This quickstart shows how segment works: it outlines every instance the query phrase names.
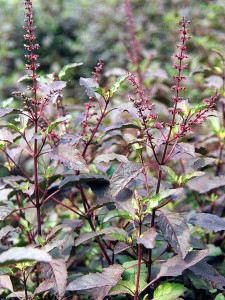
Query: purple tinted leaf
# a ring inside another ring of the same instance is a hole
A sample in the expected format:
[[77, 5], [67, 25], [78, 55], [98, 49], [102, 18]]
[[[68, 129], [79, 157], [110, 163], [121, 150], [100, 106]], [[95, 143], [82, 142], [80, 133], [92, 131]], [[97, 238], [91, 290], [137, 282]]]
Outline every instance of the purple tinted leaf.
[[141, 120], [140, 116], [139, 118], [138, 110], [130, 103], [124, 103], [122, 104], [118, 107], [116, 108], [121, 112], [127, 111], [130, 115], [133, 118], [139, 120]]
[[66, 289], [68, 291], [72, 291], [83, 290], [102, 287], [108, 286], [111, 287], [117, 284], [117, 283], [120, 278], [120, 276], [124, 270], [123, 266], [117, 265], [113, 265], [106, 269], [105, 270], [104, 268], [102, 273], [96, 273], [85, 275], [81, 277], [76, 279], [70, 283]]
[[136, 215], [135, 214], [135, 210], [133, 206], [132, 205], [132, 197], [133, 193], [130, 189], [126, 188], [123, 188], [116, 196], [113, 200], [117, 208], [121, 210], [121, 209], [127, 212], [132, 216]]
[[[108, 276], [117, 282], [121, 279], [121, 274], [123, 273], [124, 269], [122, 266], [118, 265], [114, 265], [107, 268], [106, 267], [103, 271], [104, 276]], [[92, 289], [91, 291], [91, 295], [92, 299], [99, 300], [103, 300], [105, 296], [107, 296], [108, 295], [110, 290], [114, 285], [110, 285], [112, 286], [106, 286], [98, 288], [98, 287]]]
[[57, 297], [61, 298], [65, 293], [66, 288], [67, 276], [67, 271], [66, 264], [64, 259], [55, 259], [48, 263], [49, 264], [44, 264], [41, 269], [42, 269], [42, 273], [46, 281], [50, 283], [54, 282], [54, 284], [51, 289], [54, 294], [58, 296]]
[[42, 82], [39, 82], [38, 85], [38, 92], [42, 97], [46, 97], [50, 95], [53, 92], [57, 93], [58, 92], [59, 92], [64, 88], [66, 87], [67, 83], [66, 81], [57, 81], [50, 83], [46, 84]]
[[98, 87], [98, 85], [96, 81], [94, 79], [90, 78], [83, 78], [81, 77], [79, 82], [80, 84], [81, 85], [85, 87], [85, 90], [88, 96], [91, 97], [96, 98], [96, 95], [93, 89], [94, 88]]
[[166, 263], [161, 264], [159, 273], [156, 278], [159, 278], [163, 276], [177, 276], [181, 275], [184, 270], [188, 268], [189, 268], [197, 263], [207, 256], [209, 252], [208, 250], [201, 250], [199, 251], [193, 251], [189, 253], [186, 255], [185, 259], [182, 259], [182, 257], [178, 255], [175, 256], [169, 259], [168, 259]]
[[79, 175], [69, 176], [63, 179], [61, 182], [59, 187], [61, 188], [65, 188], [71, 186], [73, 186], [80, 183], [85, 183], [89, 184], [90, 183], [97, 184], [100, 182], [109, 183], [109, 181], [108, 177], [105, 176], [100, 174], [81, 174]]
[[137, 124], [129, 123], [119, 122], [117, 123], [113, 124], [115, 125], [105, 127], [101, 127], [100, 131], [102, 131], [106, 133], [106, 132], [110, 132], [116, 130], [121, 130], [127, 128], [133, 128], [140, 129], [140, 126], [136, 125]]
[[13, 211], [14, 210], [6, 206], [0, 206], [0, 220], [3, 220], [10, 215]]
[[74, 145], [79, 141], [83, 139], [84, 138], [78, 135], [66, 134], [62, 137], [62, 138], [60, 142], [63, 143]]
[[216, 87], [218, 89], [220, 89], [221, 88], [223, 84], [223, 80], [220, 76], [214, 75], [210, 76], [205, 79], [205, 86], [209, 88]]
[[189, 250], [190, 246], [190, 231], [185, 219], [181, 214], [177, 213], [170, 213], [166, 214], [160, 214], [158, 221], [158, 224], [163, 234], [167, 239], [176, 252], [182, 256], [184, 258], [187, 254]]
[[188, 187], [192, 190], [199, 192], [200, 194], [209, 192], [210, 191], [213, 189], [218, 188], [225, 185], [225, 175], [217, 176], [216, 176], [213, 178], [212, 179], [209, 175], [205, 175], [194, 179], [189, 183], [188, 182]]
[[127, 249], [131, 247], [130, 245], [123, 242], [118, 242], [115, 247], [114, 249], [114, 253], [117, 254], [121, 252], [126, 250]]
[[197, 275], [201, 275], [202, 276], [209, 281], [214, 283], [216, 288], [218, 289], [222, 289], [222, 291], [225, 287], [225, 277], [221, 276], [215, 269], [204, 260], [204, 261], [198, 263], [189, 269]]
[[143, 169], [143, 165], [139, 163], [134, 162], [130, 162], [124, 165], [123, 165], [116, 170], [113, 176], [110, 181], [110, 186], [111, 192], [113, 196], [114, 197], [133, 179], [140, 173], [141, 173]]
[[187, 163], [187, 168], [188, 166], [186, 173], [187, 174], [191, 173], [200, 169], [206, 166], [215, 162], [215, 159], [213, 158], [205, 157], [203, 158], [189, 159]]
[[214, 215], [207, 213], [194, 213], [190, 218], [188, 222], [189, 223], [193, 225], [208, 229], [212, 230], [216, 232], [223, 230], [225, 230], [225, 220], [215, 215]]
[[194, 145], [193, 145], [189, 143], [185, 143], [181, 142], [182, 143], [178, 143], [175, 148], [174, 152], [178, 154], [179, 153], [186, 154], [187, 158], [190, 158], [190, 156], [195, 157], [195, 149]]
[[0, 256], [0, 265], [7, 265], [12, 264], [16, 262], [23, 261], [33, 261], [46, 262], [50, 262], [52, 259], [50, 255], [44, 251], [39, 249], [33, 248], [30, 246], [26, 247], [15, 247], [3, 252]]
[[55, 286], [55, 282], [54, 280], [50, 281], [48, 280], [44, 280], [44, 281], [40, 283], [38, 287], [35, 289], [34, 294], [35, 295], [43, 292], [52, 290]]
[[144, 245], [145, 247], [145, 248], [149, 249], [153, 249], [155, 246], [155, 239], [157, 235], [157, 233], [155, 229], [153, 228], [149, 228], [145, 233], [144, 231], [143, 237], [138, 237], [137, 239], [137, 243], [140, 244], [140, 243]]
[[0, 129], [0, 141], [6, 141], [12, 143], [17, 136], [18, 138], [18, 134], [14, 133], [16, 134], [11, 133], [11, 131], [7, 129]]
[[22, 113], [20, 112], [22, 111], [12, 108], [0, 108], [0, 118], [1, 118], [7, 115], [18, 114]]
[[106, 203], [113, 202], [113, 199], [110, 192], [110, 186], [109, 182], [87, 182], [88, 185], [91, 189], [95, 195], [98, 199], [97, 199], [98, 204], [101, 205]]
[[61, 143], [49, 153], [50, 158], [57, 160], [58, 160], [70, 169], [75, 170], [83, 171], [85, 172], [89, 172], [88, 167], [84, 159], [81, 155], [78, 150], [75, 149], [72, 145], [68, 144], [63, 144]]
[[19, 227], [15, 228], [9, 225], [6, 226], [1, 229], [0, 230], [0, 240], [7, 235], [12, 232], [16, 232], [19, 233], [21, 232], [21, 229]]
[[102, 154], [96, 157], [93, 162], [96, 163], [100, 163], [102, 162], [107, 163], [111, 161], [116, 161], [114, 160], [124, 163], [128, 163], [129, 161], [126, 156], [114, 153], [109, 153], [111, 154]]
[[10, 276], [6, 275], [0, 275], [0, 288], [7, 289], [11, 291], [13, 291], [13, 286], [11, 281]]
[[125, 239], [126, 240], [128, 239], [128, 235], [126, 231], [120, 228], [114, 227], [108, 227], [96, 232], [87, 232], [80, 235], [75, 241], [75, 246], [77, 246], [84, 242], [85, 242], [94, 237], [100, 236], [103, 235], [110, 235], [115, 234], [122, 235]]

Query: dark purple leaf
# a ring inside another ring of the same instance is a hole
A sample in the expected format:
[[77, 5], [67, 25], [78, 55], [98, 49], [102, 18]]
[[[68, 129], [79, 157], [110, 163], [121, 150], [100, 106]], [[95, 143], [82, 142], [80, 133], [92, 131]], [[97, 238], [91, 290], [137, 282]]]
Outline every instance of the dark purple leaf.
[[59, 187], [61, 188], [65, 188], [70, 186], [74, 186], [77, 184], [81, 183], [85, 183], [90, 184], [88, 183], [97, 184], [101, 182], [105, 183], [109, 183], [109, 181], [108, 177], [105, 176], [100, 174], [81, 174], [79, 175], [69, 176], [63, 179], [61, 182]]
[[177, 213], [170, 213], [166, 214], [161, 214], [158, 218], [158, 224], [163, 234], [167, 239], [176, 252], [182, 256], [184, 258], [187, 254], [189, 250], [190, 246], [190, 231], [185, 219], [181, 214]]
[[108, 227], [96, 232], [87, 232], [80, 235], [75, 241], [75, 246], [81, 245], [80, 244], [85, 242], [92, 238], [99, 236], [105, 235], [108, 236], [116, 234], [123, 236], [125, 239], [126, 240], [128, 239], [128, 235], [126, 231], [120, 228], [114, 227]]
[[[123, 273], [124, 269], [122, 266], [118, 265], [114, 265], [104, 269], [102, 274], [111, 278], [117, 282], [121, 279], [121, 274]], [[110, 285], [112, 286], [97, 287], [92, 289], [91, 291], [91, 295], [92, 299], [99, 300], [103, 300], [108, 294], [110, 290], [114, 285]]]
[[85, 172], [89, 172], [88, 167], [85, 161], [77, 149], [75, 149], [72, 145], [68, 144], [64, 144], [60, 143], [58, 147], [55, 148], [50, 152], [49, 153], [50, 158], [57, 160], [58, 160], [70, 169], [75, 170], [83, 171]]
[[123, 210], [127, 212], [132, 216], [136, 215], [135, 214], [135, 210], [133, 206], [132, 205], [132, 197], [133, 193], [131, 190], [127, 188], [123, 188], [116, 196], [113, 200], [115, 204], [118, 209]]
[[160, 270], [158, 276], [157, 274], [157, 278], [159, 278], [163, 276], [177, 276], [181, 275], [184, 270], [196, 264], [208, 255], [209, 251], [207, 250], [201, 250], [199, 251], [194, 251], [190, 252], [186, 255], [185, 259], [182, 259], [182, 257], [178, 255], [175, 256], [169, 259], [164, 263], [160, 265]]
[[176, 158], [177, 160], [177, 156], [178, 154], [182, 154], [184, 155], [180, 157], [184, 158], [185, 157], [190, 158], [190, 156], [195, 157], [195, 149], [194, 145], [193, 145], [189, 143], [185, 143], [181, 142], [182, 143], [179, 143], [175, 146], [174, 153], [177, 153]]
[[193, 225], [208, 229], [212, 230], [216, 232], [223, 230], [225, 230], [225, 220], [215, 215], [207, 213], [194, 213], [190, 218], [188, 222], [189, 223]]
[[18, 114], [22, 113], [20, 112], [22, 111], [12, 108], [0, 108], [0, 118], [1, 118], [7, 115]]
[[194, 179], [189, 183], [187, 184], [190, 189], [196, 191], [200, 193], [200, 194], [209, 192], [210, 191], [213, 189], [221, 187], [225, 185], [225, 175], [217, 176], [216, 176], [212, 178], [208, 175], [205, 175]]
[[56, 93], [61, 91], [62, 89], [66, 87], [67, 83], [66, 81], [57, 81], [50, 83], [46, 84], [42, 82], [39, 82], [38, 85], [38, 92], [42, 97], [46, 97], [50, 95], [52, 92]]
[[91, 289], [95, 288], [106, 287], [107, 286], [111, 288], [112, 286], [116, 285], [119, 280], [121, 275], [124, 270], [123, 266], [117, 265], [113, 265], [108, 268], [104, 269], [102, 273], [94, 273], [82, 276], [76, 279], [70, 283], [66, 289], [68, 291], [73, 291]]
[[127, 111], [130, 115], [133, 118], [139, 120], [141, 120], [139, 116], [138, 111], [133, 105], [134, 104], [129, 103], [125, 103], [121, 104], [119, 107], [116, 108], [121, 112]]
[[84, 138], [79, 135], [65, 134], [60, 141], [62, 143], [73, 145], [74, 145], [79, 141], [83, 139]]
[[221, 276], [215, 269], [204, 260], [204, 261], [197, 263], [189, 269], [197, 275], [201, 275], [202, 276], [209, 281], [214, 283], [216, 288], [218, 289], [222, 289], [222, 291], [225, 287], [225, 277]]
[[130, 123], [118, 122], [113, 125], [105, 127], [106, 126], [101, 127], [100, 131], [103, 131], [104, 133], [108, 132], [106, 133], [116, 130], [121, 130], [127, 128], [133, 128], [140, 129], [140, 126], [136, 125], [137, 124]]
[[189, 159], [187, 162], [187, 169], [186, 174], [188, 174], [196, 171], [206, 166], [215, 162], [215, 160], [214, 158], [204, 157], [202, 158]]
[[130, 246], [130, 245], [123, 242], [118, 242], [115, 247], [114, 249], [114, 253], [117, 254], [124, 251], [132, 246]]
[[0, 141], [6, 141], [12, 143], [17, 136], [18, 138], [18, 134], [16, 132], [15, 134], [11, 133], [11, 131], [7, 129], [0, 129]]
[[0, 288], [7, 289], [11, 291], [13, 291], [13, 286], [11, 281], [10, 276], [6, 275], [0, 275]]
[[89, 182], [87, 183], [97, 198], [98, 199], [97, 201], [99, 205], [105, 204], [106, 203], [113, 202], [113, 199], [110, 192], [110, 186], [109, 182]]
[[114, 197], [132, 180], [140, 173], [141, 173], [143, 169], [143, 165], [139, 163], [134, 162], [130, 162], [128, 163], [123, 165], [118, 168], [113, 175], [110, 181], [110, 187], [113, 198]]
[[150, 228], [145, 232], [144, 233], [142, 237], [138, 237], [137, 239], [137, 243], [140, 244], [140, 243], [144, 245], [145, 247], [145, 248], [149, 249], [153, 249], [155, 246], [155, 239], [157, 235], [157, 233], [155, 229], [154, 228]]
[[[56, 259], [54, 260], [53, 260], [47, 264], [42, 265], [41, 269], [44, 277], [46, 281], [50, 284], [54, 281], [54, 285], [50, 288], [53, 293], [53, 294], [60, 298], [65, 294], [67, 278], [67, 271], [66, 264], [64, 259]], [[40, 289], [44, 287], [43, 286], [38, 288]]]
[[124, 163], [128, 163], [129, 161], [126, 156], [114, 153], [109, 153], [111, 154], [102, 154], [96, 157], [93, 162], [96, 163], [100, 163], [102, 162], [107, 163], [111, 161], [116, 161], [114, 160]]

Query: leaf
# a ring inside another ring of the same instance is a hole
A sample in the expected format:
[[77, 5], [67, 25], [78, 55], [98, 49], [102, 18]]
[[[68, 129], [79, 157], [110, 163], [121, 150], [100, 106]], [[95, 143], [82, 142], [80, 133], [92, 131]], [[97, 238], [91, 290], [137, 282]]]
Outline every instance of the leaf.
[[137, 108], [134, 107], [133, 104], [129, 103], [124, 103], [117, 107], [117, 108], [121, 113], [125, 111], [127, 111], [130, 115], [133, 118], [137, 120], [141, 120], [141, 117], [140, 119], [139, 114]]
[[191, 157], [189, 156], [195, 157], [195, 149], [194, 145], [193, 145], [189, 143], [185, 143], [181, 142], [182, 143], [178, 143], [175, 147], [175, 152], [179, 153], [183, 153], [189, 155], [186, 157]]
[[178, 188], [176, 189], [172, 189], [164, 190], [153, 196], [151, 198], [148, 204], [148, 207], [150, 210], [162, 203], [162, 201], [166, 198], [170, 196], [171, 198], [176, 199], [180, 197], [183, 191], [183, 188]]
[[126, 250], [127, 249], [131, 247], [129, 244], [122, 242], [118, 242], [115, 247], [114, 249], [114, 253], [117, 254], [121, 252]]
[[0, 275], [0, 288], [7, 289], [11, 291], [13, 291], [13, 286], [11, 281], [10, 276], [6, 275]]
[[182, 178], [182, 183], [184, 184], [193, 179], [197, 177], [205, 175], [205, 172], [197, 171], [192, 173], [191, 173], [187, 175]]
[[205, 108], [209, 107], [209, 105], [205, 103], [201, 103], [199, 104], [198, 104], [194, 107], [191, 108], [191, 113], [190, 111], [191, 115], [193, 115], [200, 111], [205, 109]]
[[3, 252], [0, 256], [0, 265], [7, 265], [22, 261], [31, 261], [46, 262], [50, 262], [52, 259], [50, 255], [42, 250], [33, 248], [29, 246], [27, 247], [15, 247]]
[[177, 213], [169, 213], [167, 214], [160, 214], [159, 218], [158, 219], [158, 225], [160, 228], [163, 234], [167, 239], [176, 252], [182, 256], [183, 259], [187, 254], [189, 250], [190, 246], [190, 231], [185, 219], [181, 214]]
[[5, 108], [1, 107], [0, 110], [0, 118], [1, 118], [7, 115], [20, 114], [21, 112], [21, 111], [14, 108]]
[[203, 157], [205, 158], [201, 158], [189, 159], [187, 163], [188, 163], [189, 166], [188, 167], [186, 173], [188, 174], [198, 170], [206, 166], [215, 162], [215, 159], [213, 158], [207, 157]]
[[13, 211], [14, 210], [6, 206], [0, 206], [0, 218], [1, 222], [3, 220], [10, 215]]
[[43, 291], [44, 285], [46, 288], [46, 286], [50, 287], [50, 285], [52, 285], [51, 290], [53, 294], [60, 298], [65, 294], [67, 278], [67, 271], [66, 264], [64, 259], [57, 259], [53, 260], [47, 264], [45, 264], [41, 267], [42, 273], [45, 279], [46, 283], [40, 287], [40, 286], [36, 289], [35, 293], [39, 293]]
[[114, 197], [133, 179], [140, 173], [141, 173], [143, 169], [143, 165], [140, 163], [132, 162], [126, 163], [128, 164], [123, 165], [116, 170], [113, 176], [110, 181], [110, 187], [113, 198]]
[[[103, 273], [105, 276], [109, 276], [111, 279], [111, 277], [117, 282], [121, 279], [121, 275], [124, 270], [124, 269], [122, 266], [118, 265], [114, 265], [107, 268], [103, 269]], [[112, 286], [104, 286], [106, 287], [94, 288], [91, 291], [91, 298], [97, 300], [102, 300], [108, 295], [110, 290], [111, 290]]]
[[206, 279], [214, 283], [217, 289], [222, 289], [222, 291], [225, 287], [225, 278], [218, 273], [217, 270], [216, 270], [204, 260], [204, 261], [198, 263], [191, 267], [190, 270], [195, 273], [194, 274], [203, 276]]
[[38, 93], [43, 97], [49, 97], [53, 92], [53, 95], [51, 99], [53, 98], [55, 101], [55, 95], [59, 94], [59, 91], [60, 93], [62, 89], [66, 87], [67, 83], [66, 81], [55, 81], [50, 83], [44, 84], [46, 83], [40, 82], [38, 84]]
[[111, 288], [109, 292], [109, 295], [128, 294], [134, 296], [136, 288], [135, 284], [134, 284], [130, 282], [125, 280], [122, 280], [118, 282], [118, 284]]
[[11, 133], [11, 131], [7, 129], [0, 129], [0, 141], [6, 141], [12, 143], [17, 136], [18, 138], [18, 134], [15, 134]]
[[[123, 273], [123, 280], [124, 280], [128, 281], [136, 286], [137, 276], [138, 264], [138, 260], [133, 260], [131, 261], [127, 261], [124, 263], [123, 264], [123, 268], [124, 266], [125, 270]], [[141, 290], [146, 286], [147, 282], [146, 277], [147, 279], [147, 269], [146, 264], [142, 263], [140, 272], [139, 289], [140, 290]]]
[[71, 186], [75, 186], [76, 184], [85, 183], [89, 184], [90, 183], [95, 183], [97, 184], [101, 182], [109, 183], [109, 181], [108, 177], [105, 176], [100, 174], [81, 174], [79, 175], [69, 176], [63, 179], [60, 184], [59, 187], [60, 188], [65, 188]]
[[15, 228], [9, 225], [6, 226], [0, 229], [0, 240], [7, 235], [9, 234], [7, 233], [15, 232], [20, 233], [21, 231], [21, 229], [19, 227]]
[[130, 189], [126, 188], [124, 188], [120, 191], [119, 191], [115, 198], [113, 198], [114, 203], [118, 209], [123, 210], [129, 213], [131, 218], [134, 217], [135, 213], [135, 209], [132, 205], [132, 199], [133, 193]]
[[129, 161], [126, 156], [114, 153], [109, 153], [111, 154], [102, 154], [96, 157], [93, 162], [95, 163], [99, 163], [103, 162], [108, 163], [108, 162], [116, 160], [117, 161], [124, 163], [128, 163]]
[[72, 291], [83, 290], [102, 287], [109, 286], [110, 288], [115, 285], [117, 284], [117, 278], [121, 275], [124, 270], [123, 266], [117, 265], [112, 265], [105, 269], [104, 268], [102, 273], [94, 273], [82, 276], [76, 279], [69, 284], [66, 289], [68, 291]]
[[[17, 291], [19, 292], [14, 292], [8, 295], [6, 299], [15, 298], [15, 296], [20, 299], [25, 299], [25, 291]], [[27, 294], [30, 299], [32, 297], [32, 293], [28, 291], [27, 290]]]
[[186, 255], [185, 259], [182, 259], [182, 257], [178, 255], [175, 256], [169, 259], [164, 263], [160, 265], [160, 270], [157, 276], [157, 278], [159, 278], [163, 276], [177, 276], [181, 275], [184, 270], [196, 264], [208, 255], [209, 250], [201, 250], [199, 251], [194, 251], [190, 252]]
[[176, 283], [166, 283], [158, 286], [154, 292], [153, 296], [153, 300], [169, 300], [174, 299], [180, 296], [187, 290], [186, 287], [180, 284]]
[[72, 64], [68, 64], [63, 67], [60, 71], [58, 76], [60, 80], [61, 80], [68, 75], [69, 71], [70, 72], [77, 67], [83, 65], [83, 63], [70, 63]]
[[53, 129], [54, 128], [61, 123], [64, 122], [68, 121], [68, 117], [61, 117], [59, 118], [58, 118], [49, 125], [48, 126], [45, 132], [46, 135], [50, 133]]
[[75, 170], [83, 171], [85, 172], [89, 171], [88, 168], [88, 167], [84, 159], [81, 155], [78, 150], [75, 149], [72, 145], [68, 144], [63, 144], [61, 143], [49, 153], [50, 158], [57, 160], [58, 160], [70, 169]]
[[203, 175], [205, 176], [198, 177], [192, 180], [191, 183], [188, 183], [188, 187], [192, 190], [194, 190], [200, 193], [201, 194], [206, 193], [212, 190], [213, 189], [218, 188], [225, 185], [225, 175], [217, 176], [212, 177], [212, 178], [208, 175]]
[[118, 217], [127, 219], [131, 219], [131, 217], [129, 213], [125, 211], [121, 210], [113, 210], [109, 211], [105, 217], [104, 216], [103, 223], [106, 222], [108, 222], [110, 219]]
[[160, 169], [166, 173], [167, 173], [168, 177], [169, 177], [169, 181], [173, 183], [176, 183], [178, 179], [178, 176], [176, 174], [170, 167], [161, 165], [160, 168]]
[[[106, 133], [116, 130], [120, 130], [128, 128], [131, 128], [140, 129], [141, 127], [137, 125], [132, 123], [116, 122], [116, 123], [110, 126], [99, 128], [99, 130], [105, 133]], [[125, 135], [129, 135], [130, 134], [125, 134], [124, 136], [125, 138]]]
[[116, 80], [114, 84], [109, 90], [110, 96], [113, 96], [117, 91], [125, 80], [127, 79], [128, 75], [126, 74], [124, 75], [123, 75]]
[[128, 235], [126, 231], [120, 228], [114, 227], [108, 227], [96, 232], [87, 232], [80, 235], [75, 241], [75, 246], [77, 246], [81, 244], [94, 237], [100, 236], [103, 235], [108, 235], [117, 234], [122, 235], [125, 239], [126, 240], [128, 239]]
[[96, 89], [92, 89], [98, 87], [98, 84], [94, 79], [90, 78], [83, 78], [81, 77], [79, 81], [80, 85], [84, 86], [85, 88], [86, 94], [87, 92], [88, 97], [91, 97], [96, 98], [96, 95], [94, 91]]
[[208, 120], [209, 122], [209, 126], [211, 130], [214, 134], [218, 135], [221, 129], [220, 120], [218, 117], [212, 116], [214, 117], [209, 117]]
[[212, 230], [216, 232], [223, 230], [225, 230], [225, 220], [215, 215], [207, 213], [196, 213], [192, 215], [188, 222], [189, 223], [193, 225], [208, 229]]
[[157, 233], [155, 229], [154, 228], [150, 228], [145, 232], [144, 233], [142, 237], [138, 237], [137, 239], [137, 243], [140, 244], [140, 243], [144, 245], [145, 247], [145, 248], [149, 249], [153, 249], [155, 246], [155, 239], [157, 235]]

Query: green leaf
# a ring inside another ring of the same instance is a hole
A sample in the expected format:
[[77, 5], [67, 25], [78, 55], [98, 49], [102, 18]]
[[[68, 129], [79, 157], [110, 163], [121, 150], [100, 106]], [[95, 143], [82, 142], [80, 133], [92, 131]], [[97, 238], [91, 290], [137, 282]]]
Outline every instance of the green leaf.
[[97, 93], [104, 97], [105, 98], [107, 98], [108, 94], [109, 93], [105, 93], [102, 88], [96, 87], [91, 88], [93, 89], [93, 92]]
[[164, 190], [153, 196], [151, 198], [148, 204], [148, 209], [150, 210], [162, 203], [162, 201], [166, 198], [170, 196], [174, 199], [176, 199], [182, 194], [183, 190], [183, 188], [178, 188], [176, 189], [172, 189]]
[[205, 103], [203, 103], [196, 105], [196, 106], [191, 108], [191, 115], [193, 115], [202, 110], [208, 107], [209, 105]]
[[182, 183], [184, 184], [189, 181], [197, 177], [205, 175], [205, 172], [197, 171], [192, 173], [191, 173], [187, 175], [182, 178]]
[[176, 298], [180, 296], [187, 290], [186, 287], [180, 284], [176, 283], [165, 283], [167, 284], [163, 284], [157, 287], [158, 288], [154, 291], [153, 300], [170, 300]]
[[168, 177], [169, 177], [169, 181], [173, 183], [176, 183], [178, 179], [178, 176], [176, 174], [170, 167], [166, 166], [160, 166], [160, 169], [166, 173], [167, 173]]
[[222, 293], [218, 294], [215, 298], [215, 300], [225, 300], [225, 298], [223, 294]]
[[118, 89], [119, 89], [123, 82], [127, 79], [128, 75], [126, 74], [122, 76], [117, 79], [114, 84], [109, 90], [110, 96], [113, 96]]
[[59, 124], [64, 122], [68, 121], [68, 117], [61, 117], [59, 118], [58, 118], [54, 121], [51, 123], [50, 124], [47, 128], [45, 132], [46, 135], [50, 133], [53, 129], [54, 128]]
[[214, 134], [219, 135], [219, 134], [221, 130], [220, 119], [218, 117], [212, 116], [214, 117], [208, 117], [209, 125], [209, 126], [211, 130]]
[[58, 76], [59, 78], [59, 80], [61, 80], [66, 76], [67, 76], [69, 72], [70, 72], [77, 67], [83, 65], [83, 63], [70, 63], [72, 64], [68, 64], [63, 67], [60, 71]]
[[13, 124], [4, 120], [1, 120], [0, 122], [0, 126], [2, 126], [8, 128], [12, 130], [20, 133], [21, 131], [22, 130]]
[[134, 295], [136, 288], [135, 284], [131, 282], [124, 280], [122, 280], [118, 282], [118, 284], [111, 288], [109, 292], [109, 295], [128, 294], [134, 296]]
[[30, 232], [31, 230], [29, 226], [29, 225], [28, 221], [22, 218], [20, 218], [20, 222], [23, 226], [26, 231]]
[[123, 210], [113, 210], [109, 211], [103, 220], [103, 224], [104, 222], [108, 222], [111, 219], [117, 217], [123, 218], [126, 219], [132, 219], [132, 218], [129, 213]]

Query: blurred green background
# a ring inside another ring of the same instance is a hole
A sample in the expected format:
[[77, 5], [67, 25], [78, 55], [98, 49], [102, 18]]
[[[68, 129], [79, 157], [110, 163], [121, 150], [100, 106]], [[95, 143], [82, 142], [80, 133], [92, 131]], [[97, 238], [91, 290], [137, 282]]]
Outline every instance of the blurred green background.
[[[104, 58], [104, 70], [112, 73], [118, 68], [133, 71], [126, 54], [126, 50], [120, 39], [129, 39], [126, 12], [124, 1], [120, 0], [34, 0], [33, 4], [35, 15], [37, 41], [40, 45], [39, 58], [40, 65], [39, 74], [58, 73], [63, 66], [69, 63], [83, 62], [83, 66], [76, 69], [71, 75], [73, 80], [66, 95], [71, 103], [80, 103], [84, 98], [78, 82], [79, 77], [90, 77], [99, 58]], [[137, 37], [140, 44], [141, 59], [141, 66], [146, 66], [150, 56], [152, 60], [144, 77], [146, 86], [151, 86], [152, 83], [163, 84], [166, 88], [170, 83], [173, 74], [171, 54], [175, 52], [176, 44], [179, 40], [179, 35], [177, 23], [181, 15], [185, 15], [191, 22], [191, 33], [193, 37], [189, 44], [189, 70], [191, 70], [190, 94], [193, 98], [198, 97], [200, 92], [208, 94], [207, 89], [212, 87], [204, 82], [208, 76], [214, 76], [214, 85], [220, 85], [220, 81], [217, 77], [221, 77], [221, 61], [218, 55], [210, 50], [215, 49], [222, 53], [224, 40], [224, 19], [225, 13], [223, 0], [204, 1], [188, 0], [131, 0]], [[12, 92], [21, 88], [21, 84], [16, 83], [18, 79], [26, 73], [24, 66], [25, 62], [23, 43], [24, 8], [22, 0], [0, 0], [0, 101], [9, 98]], [[204, 84], [206, 88], [198, 88]]]

